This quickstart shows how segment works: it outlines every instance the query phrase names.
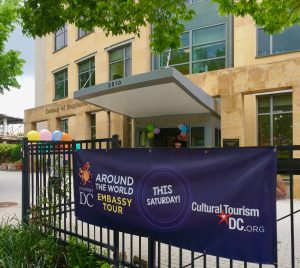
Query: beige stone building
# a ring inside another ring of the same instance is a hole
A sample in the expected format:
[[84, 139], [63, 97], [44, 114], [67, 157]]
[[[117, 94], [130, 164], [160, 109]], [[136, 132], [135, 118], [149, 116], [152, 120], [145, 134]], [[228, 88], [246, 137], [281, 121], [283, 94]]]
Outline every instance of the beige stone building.
[[[171, 52], [168, 63], [168, 51], [162, 55], [151, 55], [149, 43], [150, 25], [142, 29], [140, 38], [130, 35], [107, 38], [99, 28], [90, 34], [72, 25], [68, 25], [54, 33], [36, 41], [36, 103], [37, 107], [25, 111], [25, 131], [42, 128], [53, 130], [58, 129], [69, 132], [74, 139], [105, 138], [117, 133], [124, 147], [142, 147], [146, 146], [173, 147], [177, 141], [183, 146], [199, 147], [232, 146], [294, 145], [300, 144], [300, 26], [296, 25], [280, 34], [269, 36], [249, 18], [220, 17], [214, 4], [206, 0], [189, 4], [196, 12], [195, 18], [186, 25], [186, 31], [182, 35], [182, 46], [178, 52]], [[149, 139], [147, 128], [150, 124], [159, 129], [160, 133]], [[186, 135], [181, 135], [178, 124], [184, 124], [188, 130]], [[300, 195], [300, 179], [295, 179], [296, 194]], [[167, 64], [174, 68], [166, 68]]]

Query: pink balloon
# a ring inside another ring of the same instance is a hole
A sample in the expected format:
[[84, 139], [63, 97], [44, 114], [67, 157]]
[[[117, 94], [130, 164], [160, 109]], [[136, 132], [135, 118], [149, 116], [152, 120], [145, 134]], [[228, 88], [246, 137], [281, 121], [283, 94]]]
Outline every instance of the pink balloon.
[[160, 133], [160, 129], [159, 128], [155, 128], [154, 130], [154, 134], [159, 134]]
[[45, 129], [43, 129], [39, 132], [40, 134], [40, 140], [45, 141], [51, 141], [52, 139], [52, 134], [49, 130]]
[[184, 138], [188, 135], [187, 134], [186, 132], [181, 132], [181, 134], [180, 134], [182, 138]]

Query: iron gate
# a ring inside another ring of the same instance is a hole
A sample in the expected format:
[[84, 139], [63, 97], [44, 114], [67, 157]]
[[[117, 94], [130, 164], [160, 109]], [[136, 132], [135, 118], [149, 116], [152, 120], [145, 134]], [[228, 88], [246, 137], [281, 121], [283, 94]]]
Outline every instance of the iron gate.
[[[295, 202], [300, 203], [294, 200], [294, 176], [300, 173], [300, 146], [293, 146], [277, 147], [279, 157], [278, 162], [278, 173], [283, 174], [287, 177], [283, 183], [289, 186], [288, 199], [277, 202], [277, 207], [281, 206], [277, 217], [278, 241], [278, 262], [274, 266], [249, 263], [231, 260], [178, 248], [155, 241], [148, 238], [99, 227], [83, 222], [75, 218], [74, 196], [73, 189], [73, 152], [77, 149], [107, 149], [119, 147], [117, 134], [113, 138], [64, 142], [30, 142], [23, 138], [23, 163], [22, 186], [22, 218], [24, 222], [38, 221], [43, 231], [51, 230], [54, 236], [63, 242], [67, 242], [70, 237], [75, 237], [86, 242], [90, 251], [118, 267], [188, 267], [286, 267], [300, 267], [300, 239], [295, 240], [295, 236], [300, 238], [300, 207], [295, 207]], [[297, 215], [298, 227], [295, 231], [295, 215]], [[287, 213], [282, 214], [281, 209]], [[298, 158], [295, 157], [298, 150]], [[287, 230], [289, 231], [286, 237]]]

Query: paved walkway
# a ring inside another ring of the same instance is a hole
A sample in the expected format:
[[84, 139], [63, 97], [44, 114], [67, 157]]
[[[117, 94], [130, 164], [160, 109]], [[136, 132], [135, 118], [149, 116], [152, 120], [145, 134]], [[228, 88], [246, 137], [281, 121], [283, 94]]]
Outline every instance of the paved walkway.
[[21, 183], [22, 173], [19, 171], [0, 171], [0, 204], [3, 202], [10, 202], [17, 203], [17, 205], [10, 207], [2, 207], [2, 209], [0, 205], [0, 224], [1, 222], [2, 221], [6, 221], [10, 220], [14, 218], [21, 219]]

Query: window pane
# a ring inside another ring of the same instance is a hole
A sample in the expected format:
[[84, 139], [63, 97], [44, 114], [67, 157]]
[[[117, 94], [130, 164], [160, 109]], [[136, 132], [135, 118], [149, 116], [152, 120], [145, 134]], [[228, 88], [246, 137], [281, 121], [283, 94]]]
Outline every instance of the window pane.
[[292, 114], [288, 113], [290, 114], [277, 114], [273, 116], [273, 137], [274, 135], [273, 141], [273, 145], [292, 145], [292, 129]]
[[188, 47], [190, 43], [189, 40], [189, 32], [184, 32], [186, 33], [181, 34], [181, 47]]
[[221, 58], [221, 59], [212, 60], [199, 62], [195, 63], [193, 63], [193, 73], [198, 73], [211, 71], [225, 68], [225, 58]]
[[193, 31], [193, 45], [197, 45], [209, 43], [217, 41], [224, 40], [225, 38], [225, 24], [221, 24], [223, 25], [219, 25], [211, 27], [201, 29]]
[[261, 146], [267, 146], [271, 145], [270, 138], [270, 115], [259, 115], [258, 118], [258, 145]]
[[191, 130], [191, 146], [194, 147], [204, 146], [204, 127], [192, 127]]
[[266, 97], [258, 97], [258, 111], [259, 115], [261, 113], [270, 113], [270, 97], [268, 96], [264, 96]]
[[90, 65], [89, 61], [85, 61], [80, 63], [79, 62], [78, 67], [79, 73], [81, 73], [85, 72], [89, 70]]
[[225, 56], [225, 42], [220, 42], [222, 43], [218, 43], [209, 45], [200, 46], [196, 47], [193, 48], [193, 52], [192, 54], [193, 60], [199, 60], [213, 58]]
[[117, 62], [117, 63], [110, 64], [110, 80], [113, 80], [118, 79], [123, 77], [124, 71], [124, 63], [122, 60], [121, 62]]
[[186, 64], [182, 65], [177, 65], [173, 67], [183, 74], [186, 75], [190, 73], [189, 70], [189, 64]]
[[58, 82], [60, 83], [56, 83], [55, 86], [55, 99], [59, 99], [65, 97], [64, 91], [65, 93], [64, 86], [64, 82]]
[[[185, 63], [189, 62], [189, 54], [190, 54], [188, 49], [180, 49], [176, 51], [172, 51], [170, 57], [169, 65], [179, 64], [181, 63]], [[160, 66], [163, 67], [167, 65], [167, 60], [169, 52], [166, 52], [161, 55], [161, 64], [164, 64]]]
[[55, 49], [58, 50], [63, 47], [65, 46], [64, 40], [64, 36], [65, 35], [61, 34], [57, 36], [55, 42], [56, 40]]
[[258, 46], [257, 51], [257, 55], [269, 55], [270, 53], [270, 36], [266, 34], [263, 30], [264, 29], [258, 29], [257, 32], [257, 39], [258, 37], [257, 44]]
[[124, 57], [124, 48], [120, 48], [122, 49], [117, 49], [110, 52], [109, 57], [110, 62], [112, 62], [123, 59]]
[[277, 34], [273, 35], [273, 54], [281, 53], [300, 49], [300, 26], [298, 25], [294, 25], [294, 26], [290, 28], [286, 28], [284, 32], [280, 34]]
[[89, 83], [87, 82], [89, 77], [89, 72], [86, 72], [79, 75], [79, 83], [80, 89], [85, 88], [89, 86]]
[[62, 72], [56, 73], [55, 76], [55, 83], [57, 83], [63, 81], [65, 78], [65, 72], [64, 71]]
[[292, 111], [292, 98], [291, 94], [279, 94], [281, 95], [277, 95], [273, 96], [273, 109], [274, 113], [290, 111]]
[[131, 74], [131, 58], [127, 59], [125, 61], [125, 76], [130, 76]]
[[131, 46], [127, 46], [126, 48], [125, 46], [125, 56], [126, 58], [130, 58], [131, 56]]

